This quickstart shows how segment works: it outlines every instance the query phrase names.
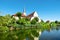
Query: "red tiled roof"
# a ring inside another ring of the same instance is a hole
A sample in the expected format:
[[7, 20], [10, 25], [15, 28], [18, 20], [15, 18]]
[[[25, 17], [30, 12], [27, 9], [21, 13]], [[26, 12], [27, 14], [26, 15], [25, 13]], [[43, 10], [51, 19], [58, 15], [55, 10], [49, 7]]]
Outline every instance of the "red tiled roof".
[[15, 14], [13, 15], [11, 16], [18, 16]]
[[32, 17], [34, 15], [34, 11], [33, 13], [30, 14], [26, 17]]
[[[26, 17], [29, 18], [27, 17], [31, 18], [34, 14], [36, 12], [34, 12], [32, 13], [27, 16], [22, 13], [21, 17]], [[17, 16], [15, 13], [13, 16]]]

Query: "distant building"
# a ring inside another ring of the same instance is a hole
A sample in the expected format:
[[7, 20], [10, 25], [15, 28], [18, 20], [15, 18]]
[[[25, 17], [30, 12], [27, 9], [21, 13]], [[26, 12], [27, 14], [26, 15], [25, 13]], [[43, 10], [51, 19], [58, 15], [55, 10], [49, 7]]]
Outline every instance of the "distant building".
[[[27, 17], [25, 18], [30, 18], [30, 21], [34, 19], [36, 17], [40, 20], [37, 22], [41, 22], [41, 19], [39, 17], [37, 12], [35, 11], [28, 15], [27, 16], [24, 8], [22, 15], [21, 14], [21, 18]], [[14, 14], [13, 16], [16, 20], [20, 20], [19, 19], [17, 16], [17, 15]]]
[[13, 18], [15, 18], [17, 20], [19, 20], [19, 18], [15, 13], [13, 16], [12, 14]]

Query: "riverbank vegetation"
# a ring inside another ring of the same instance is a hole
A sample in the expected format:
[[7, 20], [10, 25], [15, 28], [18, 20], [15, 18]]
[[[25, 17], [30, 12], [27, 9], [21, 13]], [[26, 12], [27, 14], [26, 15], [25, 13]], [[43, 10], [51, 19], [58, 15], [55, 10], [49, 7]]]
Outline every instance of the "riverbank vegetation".
[[57, 21], [53, 22], [48, 21], [44, 22], [42, 19], [41, 22], [38, 22], [38, 18], [36, 16], [31, 22], [29, 18], [21, 18], [21, 12], [17, 12], [16, 14], [19, 18], [19, 20], [17, 20], [14, 18], [12, 17], [14, 16], [7, 14], [9, 15], [1, 16], [0, 17], [0, 31], [6, 31], [13, 30], [26, 29], [37, 28], [43, 30], [49, 29], [48, 30], [52, 28], [53, 27], [57, 27], [55, 26], [60, 25], [60, 22]]

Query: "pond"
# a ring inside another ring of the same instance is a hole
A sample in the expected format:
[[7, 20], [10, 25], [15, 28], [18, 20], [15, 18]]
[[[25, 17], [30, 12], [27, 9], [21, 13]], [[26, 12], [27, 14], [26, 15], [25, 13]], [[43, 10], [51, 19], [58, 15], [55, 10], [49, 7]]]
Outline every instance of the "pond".
[[60, 30], [59, 29], [55, 30], [57, 29], [47, 30], [41, 31], [41, 29], [22, 29], [20, 30], [16, 30], [10, 31], [0, 32], [0, 40], [60, 40]]

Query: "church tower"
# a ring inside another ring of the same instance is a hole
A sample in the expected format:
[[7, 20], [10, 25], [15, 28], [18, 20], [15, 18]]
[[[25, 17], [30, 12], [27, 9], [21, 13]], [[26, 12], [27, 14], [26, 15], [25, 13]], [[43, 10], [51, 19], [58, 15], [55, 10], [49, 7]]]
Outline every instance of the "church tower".
[[23, 12], [23, 13], [26, 17], [26, 12], [24, 7]]

